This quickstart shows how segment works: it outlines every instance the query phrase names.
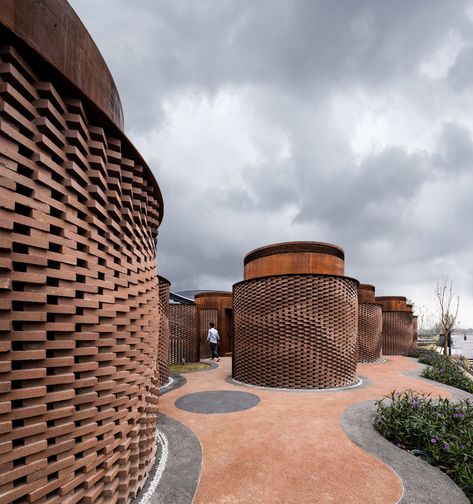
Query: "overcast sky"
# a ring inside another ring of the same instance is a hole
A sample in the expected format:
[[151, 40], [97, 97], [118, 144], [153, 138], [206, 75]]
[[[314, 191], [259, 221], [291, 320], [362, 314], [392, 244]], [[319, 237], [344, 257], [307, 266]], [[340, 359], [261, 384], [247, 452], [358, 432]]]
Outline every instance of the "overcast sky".
[[126, 132], [148, 161], [164, 194], [165, 214], [158, 241], [158, 272], [172, 281], [174, 291], [194, 288], [231, 290], [232, 284], [242, 279], [243, 255], [259, 246], [282, 241], [307, 240], [330, 242], [345, 249], [346, 274], [376, 286], [376, 295], [403, 295], [435, 311], [434, 293], [436, 278], [450, 277], [461, 298], [459, 324], [473, 327], [473, 2], [460, 0], [146, 0], [71, 0], [72, 5], [95, 40], [114, 76], [123, 103]]

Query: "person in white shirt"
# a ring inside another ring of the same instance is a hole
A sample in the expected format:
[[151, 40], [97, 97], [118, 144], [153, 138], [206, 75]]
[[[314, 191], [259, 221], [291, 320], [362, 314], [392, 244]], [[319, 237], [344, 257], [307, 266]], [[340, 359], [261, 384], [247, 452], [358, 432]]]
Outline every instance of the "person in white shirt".
[[215, 357], [217, 362], [220, 360], [217, 350], [217, 346], [219, 339], [219, 335], [218, 331], [214, 328], [214, 323], [210, 323], [210, 328], [208, 332], [207, 339], [207, 340], [210, 344], [212, 355], [212, 359], [213, 361]]

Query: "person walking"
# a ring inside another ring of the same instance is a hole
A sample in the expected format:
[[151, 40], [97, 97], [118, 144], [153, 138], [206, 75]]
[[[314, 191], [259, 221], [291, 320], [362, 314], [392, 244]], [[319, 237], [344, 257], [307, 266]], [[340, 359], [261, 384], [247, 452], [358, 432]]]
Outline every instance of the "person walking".
[[218, 331], [214, 328], [214, 323], [210, 323], [210, 328], [208, 332], [207, 339], [207, 340], [210, 344], [210, 346], [212, 354], [212, 359], [213, 361], [215, 357], [217, 362], [220, 360], [217, 350], [217, 346], [219, 339], [219, 335]]

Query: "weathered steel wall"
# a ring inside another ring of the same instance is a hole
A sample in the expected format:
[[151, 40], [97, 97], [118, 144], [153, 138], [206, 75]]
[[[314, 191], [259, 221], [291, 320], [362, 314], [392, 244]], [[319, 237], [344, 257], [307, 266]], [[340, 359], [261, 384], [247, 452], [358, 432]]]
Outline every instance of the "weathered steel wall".
[[[195, 299], [197, 311], [197, 321], [200, 328], [201, 348], [201, 358], [211, 357], [210, 347], [206, 340], [209, 328], [209, 323], [213, 322], [218, 330], [220, 338], [218, 346], [219, 356], [232, 351], [232, 292], [222, 292], [214, 291], [212, 292], [203, 292], [196, 295]], [[206, 310], [214, 310], [211, 312]]]
[[197, 325], [199, 333], [200, 349], [200, 359], [211, 358], [212, 355], [209, 343], [207, 342], [207, 338], [209, 327], [210, 322], [216, 323], [218, 316], [218, 310], [213, 308], [201, 308], [199, 309], [196, 304], [197, 310]]

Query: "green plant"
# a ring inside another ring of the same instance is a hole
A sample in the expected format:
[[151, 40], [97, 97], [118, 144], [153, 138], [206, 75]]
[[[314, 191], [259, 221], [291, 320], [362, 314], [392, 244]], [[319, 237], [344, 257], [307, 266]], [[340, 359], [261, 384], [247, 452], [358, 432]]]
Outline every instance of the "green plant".
[[473, 393], [473, 381], [465, 375], [464, 371], [460, 367], [455, 361], [445, 356], [440, 355], [431, 361], [430, 366], [424, 369], [421, 374], [422, 377], [430, 379]]
[[377, 415], [374, 424], [377, 430], [387, 439], [401, 448], [425, 455], [426, 459], [451, 477], [462, 489], [473, 503], [473, 402], [469, 400], [453, 402], [446, 398], [440, 398], [434, 401], [429, 395], [408, 390], [401, 393], [394, 391], [388, 396], [376, 402]]
[[443, 358], [443, 356], [437, 352], [433, 350], [423, 349], [418, 349], [414, 352], [412, 352], [411, 356], [417, 358], [419, 362], [430, 365], [438, 360]]

